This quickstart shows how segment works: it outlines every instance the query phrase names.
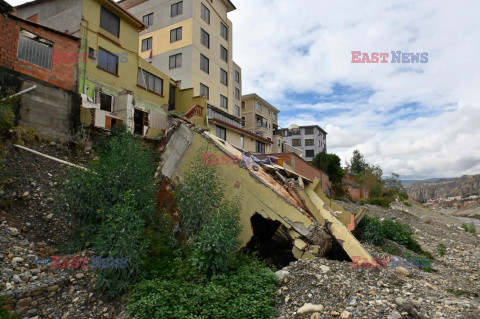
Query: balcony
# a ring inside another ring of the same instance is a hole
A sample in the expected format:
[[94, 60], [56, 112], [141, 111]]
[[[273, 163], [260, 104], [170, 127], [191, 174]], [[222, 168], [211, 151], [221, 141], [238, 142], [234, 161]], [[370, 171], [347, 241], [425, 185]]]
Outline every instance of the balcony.
[[207, 113], [208, 118], [213, 119], [218, 119], [227, 123], [235, 126], [239, 128], [242, 128], [241, 119], [227, 112], [218, 109], [212, 105], [208, 104]]

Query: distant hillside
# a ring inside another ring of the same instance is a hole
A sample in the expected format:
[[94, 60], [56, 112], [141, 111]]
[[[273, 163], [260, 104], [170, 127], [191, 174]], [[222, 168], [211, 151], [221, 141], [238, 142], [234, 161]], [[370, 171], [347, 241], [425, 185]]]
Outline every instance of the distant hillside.
[[403, 181], [409, 196], [415, 200], [423, 202], [433, 198], [456, 196], [468, 196], [480, 194], [480, 175], [473, 175], [469, 176], [465, 175], [457, 178], [437, 179], [430, 180], [409, 182]]

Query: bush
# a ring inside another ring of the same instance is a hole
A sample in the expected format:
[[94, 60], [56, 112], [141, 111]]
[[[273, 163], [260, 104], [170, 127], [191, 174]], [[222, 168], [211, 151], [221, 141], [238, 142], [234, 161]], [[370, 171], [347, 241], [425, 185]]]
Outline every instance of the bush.
[[409, 226], [390, 219], [385, 219], [382, 223], [377, 217], [371, 217], [367, 215], [362, 220], [356, 229], [356, 233], [359, 238], [372, 244], [383, 247], [385, 239], [388, 239], [395, 242], [416, 253], [423, 253], [420, 244], [413, 238], [413, 234]]
[[[184, 183], [176, 193], [177, 203], [179, 210], [180, 224], [187, 240], [191, 242], [194, 242], [204, 224], [209, 220], [213, 212], [218, 210], [224, 198], [224, 188], [217, 169], [216, 165], [203, 165], [202, 161], [201, 154], [198, 154], [197, 158], [192, 161], [188, 170], [185, 175]], [[200, 150], [200, 153], [208, 154], [208, 148]]]
[[464, 223], [462, 224], [462, 228], [466, 231], [472, 234], [476, 234], [476, 228], [473, 222], [469, 222], [471, 223]]
[[111, 295], [116, 295], [127, 289], [140, 273], [141, 264], [147, 248], [147, 242], [144, 236], [143, 226], [144, 222], [136, 211], [135, 202], [131, 192], [127, 192], [123, 198], [123, 203], [116, 204], [113, 208], [106, 212], [106, 220], [99, 228], [99, 233], [94, 242], [94, 249], [96, 254], [101, 257], [114, 259], [126, 258], [128, 262], [128, 268], [119, 267], [105, 268], [100, 268], [96, 270], [97, 280], [97, 285], [104, 291]]
[[273, 271], [253, 260], [248, 263], [242, 263], [235, 269], [222, 275], [212, 276], [209, 281], [205, 278], [195, 281], [179, 277], [175, 280], [160, 278], [139, 283], [129, 296], [127, 309], [134, 318], [163, 318], [168, 319], [179, 318], [195, 318], [199, 319], [206, 318], [275, 318], [276, 312], [274, 296], [276, 288], [276, 283]]
[[409, 201], [405, 200], [404, 202], [403, 200], [404, 205], [408, 206], [412, 206], [412, 205]]
[[[177, 205], [179, 209], [180, 224], [188, 244], [193, 243], [192, 264], [200, 271], [209, 275], [217, 274], [226, 270], [233, 258], [233, 254], [239, 247], [238, 237], [240, 233], [239, 217], [241, 206], [239, 200], [229, 201], [225, 200], [224, 184], [221, 179], [216, 165], [205, 165], [205, 158], [200, 155], [193, 161], [185, 176], [185, 183], [177, 193]], [[201, 153], [208, 154], [208, 148], [201, 151]]]
[[151, 152], [141, 146], [134, 137], [123, 129], [119, 129], [102, 145], [98, 149], [97, 153], [98, 159], [88, 165], [89, 172], [81, 170], [73, 170], [68, 179], [64, 184], [62, 195], [57, 208], [60, 213], [64, 213], [72, 217], [74, 223], [83, 234], [76, 248], [82, 248], [87, 242], [91, 242], [98, 232], [98, 228], [107, 218], [107, 214], [112, 212], [112, 208], [119, 204], [124, 205], [124, 197], [127, 192], [131, 192], [133, 204], [137, 213], [144, 220], [148, 220], [152, 214], [154, 207], [155, 192], [154, 175], [156, 168]]
[[[3, 308], [4, 304], [5, 306], [5, 300], [6, 302], [7, 298], [8, 297], [0, 295], [0, 319], [18, 319], [18, 316], [14, 314], [12, 314], [8, 311]], [[0, 284], [0, 288], [4, 288], [1, 286]]]
[[369, 198], [371, 199], [367, 202], [370, 204], [379, 206], [388, 208], [390, 205], [391, 201], [389, 198], [383, 197], [376, 197], [374, 198]]
[[437, 245], [437, 250], [440, 256], [444, 256], [446, 254], [446, 250], [447, 250], [445, 245], [442, 243], [441, 243]]
[[225, 203], [219, 208], [217, 212], [213, 214], [203, 227], [193, 247], [193, 251], [192, 264], [201, 271], [210, 275], [214, 275], [226, 271], [234, 258], [234, 254], [240, 245], [238, 238], [240, 233], [239, 220], [239, 216], [241, 207], [238, 201], [230, 203]]

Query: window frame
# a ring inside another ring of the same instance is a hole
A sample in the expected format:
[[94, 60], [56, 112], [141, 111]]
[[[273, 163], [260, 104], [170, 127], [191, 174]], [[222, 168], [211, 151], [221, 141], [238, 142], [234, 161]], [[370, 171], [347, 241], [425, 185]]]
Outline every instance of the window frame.
[[[216, 130], [215, 134], [218, 138], [223, 140], [226, 141], [226, 132], [227, 132], [226, 128], [225, 128], [221, 126], [216, 125]], [[220, 135], [224, 135], [223, 136], [223, 139], [222, 136], [218, 136]], [[221, 132], [220, 134], [218, 133]]]
[[235, 82], [239, 84], [240, 84], [240, 72], [236, 70], [235, 71]]
[[203, 20], [208, 24], [210, 24], [210, 9], [208, 9], [202, 2], [201, 5], [201, 16], [202, 20]]
[[[205, 95], [209, 100], [209, 87], [202, 83], [200, 83], [200, 95]], [[206, 94], [204, 94], [205, 92], [204, 92], [206, 88]]]
[[292, 139], [292, 146], [302, 146], [302, 139]]
[[[209, 74], [209, 58], [202, 54], [200, 54], [200, 69]], [[202, 66], [202, 65], [206, 66], [206, 71]]]
[[313, 139], [305, 139], [305, 146], [314, 146], [315, 144], [315, 140]]
[[[54, 42], [53, 42], [28, 31], [23, 29], [21, 29], [19, 33], [18, 46], [16, 55], [19, 60], [27, 62], [37, 66], [44, 69], [52, 70], [53, 66], [53, 60]], [[28, 49], [32, 49], [32, 45], [35, 50], [36, 55], [30, 50]], [[45, 61], [40, 61], [40, 57], [45, 58]], [[41, 51], [41, 54], [37, 54]]]
[[[226, 109], [228, 109], [228, 98], [221, 94], [220, 95], [220, 106]], [[225, 106], [223, 105], [224, 103], [225, 101]]]
[[[201, 29], [201, 35], [200, 40], [201, 38], [201, 44], [202, 44], [209, 49], [210, 47], [210, 34], [202, 28]], [[206, 36], [206, 40], [207, 42], [205, 45], [204, 40], [204, 36]]]
[[[307, 150], [305, 150], [305, 157], [314, 157], [315, 155], [315, 150], [311, 149]], [[308, 155], [307, 152], [311, 152], [312, 154], [313, 155]]]
[[220, 57], [224, 62], [228, 63], [228, 49], [227, 49], [222, 45], [220, 45]]
[[[177, 16], [183, 14], [183, 1], [179, 1], [171, 5], [171, 15], [170, 17], [172, 18]], [[174, 13], [174, 9], [175, 7], [175, 11]]]
[[[182, 53], [178, 53], [169, 56], [169, 69], [174, 69], [182, 67]], [[174, 65], [172, 68], [172, 57], [174, 60]], [[178, 63], [178, 60], [180, 60], [180, 63]]]
[[[164, 88], [164, 82], [163, 78], [161, 78], [139, 67], [137, 73], [137, 85], [149, 91], [163, 96]], [[160, 83], [160, 92], [156, 90], [157, 86], [157, 79]], [[153, 78], [153, 89], [150, 85], [150, 78]], [[140, 75], [141, 74], [144, 76], [140, 77]], [[142, 80], [142, 82], [139, 81]]]
[[[112, 35], [118, 38], [120, 37], [120, 29], [121, 21], [120, 17], [115, 14], [103, 6], [101, 6], [100, 14], [100, 18], [99, 25], [101, 29], [106, 31], [110, 33]], [[118, 26], [115, 31], [113, 28], [116, 26], [112, 26], [111, 23], [113, 21], [118, 22]], [[104, 19], [107, 18], [111, 20], [112, 21], [105, 21]], [[105, 17], [103, 20], [102, 17]]]
[[[148, 14], [147, 14], [142, 17], [142, 21], [147, 27], [153, 25], [154, 21], [154, 14], [153, 12]], [[147, 18], [147, 22], [146, 23], [145, 18]]]
[[222, 68], [220, 68], [220, 83], [225, 84], [223, 85], [228, 86], [228, 72]]
[[[153, 37], [149, 37], [149, 38], [142, 39], [142, 52], [144, 52], [152, 49], [153, 47]], [[146, 44], [147, 48], [144, 48], [144, 41], [146, 41]]]
[[236, 86], [235, 88], [235, 98], [238, 100], [240, 100], [240, 91]]
[[220, 22], [220, 33], [221, 37], [228, 41], [228, 26], [226, 25], [221, 21]]
[[[182, 26], [181, 26], [177, 28], [175, 28], [170, 30], [170, 43], [173, 43], [179, 41], [183, 39], [183, 33]], [[173, 37], [171, 36], [174, 35]]]
[[240, 107], [237, 105], [235, 105], [234, 108], [235, 113], [239, 118], [241, 114], [241, 112]]
[[[97, 63], [97, 67], [103, 70], [118, 76], [119, 66], [119, 56], [110, 52], [106, 50], [99, 46], [98, 50]], [[116, 62], [116, 65], [115, 72], [109, 69], [109, 66], [110, 62], [107, 58], [107, 65], [104, 67], [102, 64], [103, 60], [101, 56], [102, 52], [108, 56], [106, 57], [110, 57], [115, 58]]]

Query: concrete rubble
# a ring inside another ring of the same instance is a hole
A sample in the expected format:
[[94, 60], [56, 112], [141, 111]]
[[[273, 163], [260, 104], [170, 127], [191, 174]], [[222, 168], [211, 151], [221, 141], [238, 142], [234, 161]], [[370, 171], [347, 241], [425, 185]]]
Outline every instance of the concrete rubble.
[[218, 164], [218, 169], [226, 184], [226, 197], [230, 199], [239, 197], [242, 202], [241, 222], [242, 232], [239, 238], [243, 246], [248, 246], [254, 242], [261, 245], [269, 242], [268, 248], [275, 247], [274, 242], [281, 243], [281, 247], [289, 247], [293, 259], [305, 259], [332, 254], [347, 254], [349, 258], [355, 257], [363, 263], [372, 264], [376, 263], [351, 232], [367, 212], [363, 208], [355, 215], [348, 212], [326, 197], [322, 190], [318, 179], [310, 180], [276, 163], [270, 159], [260, 160], [251, 154], [245, 153], [229, 143], [218, 138], [207, 130], [197, 128], [193, 125], [180, 119], [172, 121], [172, 126], [167, 132], [160, 146], [162, 158], [156, 177], [162, 189], [170, 189], [182, 181], [182, 177], [191, 162], [200, 159], [201, 153], [207, 153], [213, 161], [209, 164]]

